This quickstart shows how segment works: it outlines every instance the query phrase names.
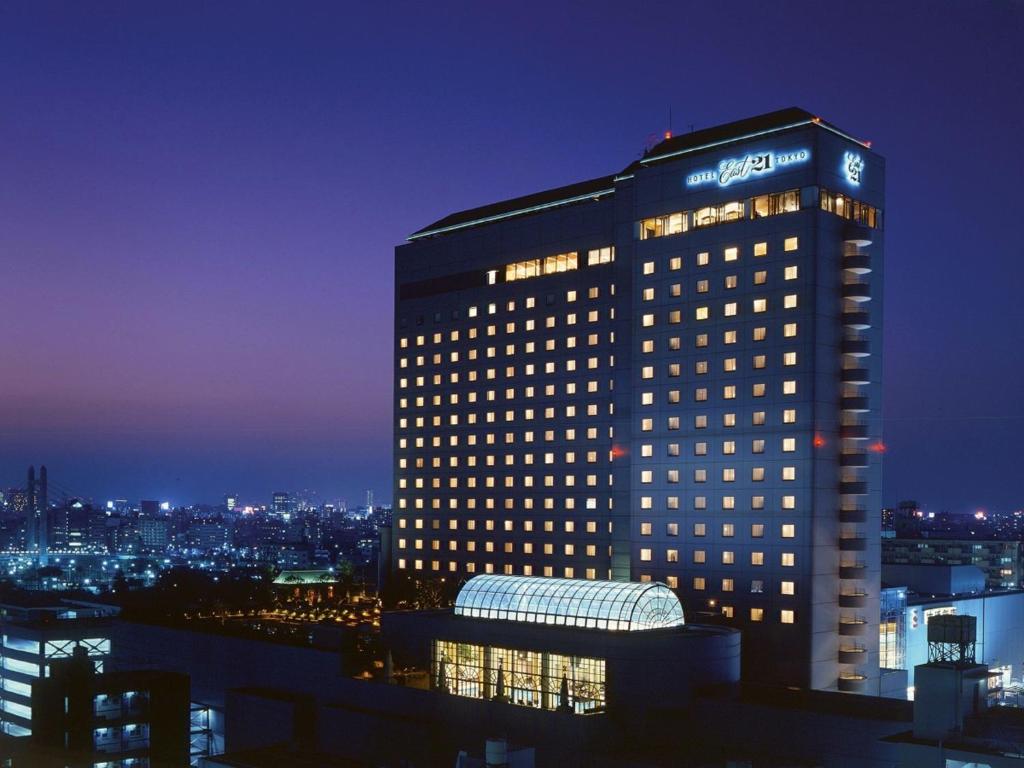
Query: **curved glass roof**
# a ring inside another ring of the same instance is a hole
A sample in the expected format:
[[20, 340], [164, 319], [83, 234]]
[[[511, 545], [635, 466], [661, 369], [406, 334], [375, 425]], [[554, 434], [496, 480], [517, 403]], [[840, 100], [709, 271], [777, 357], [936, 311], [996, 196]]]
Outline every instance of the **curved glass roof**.
[[473, 577], [462, 587], [455, 601], [455, 614], [470, 617], [620, 631], [635, 631], [680, 626], [684, 624], [683, 610], [676, 595], [664, 584], [656, 582], [627, 582], [565, 579], [487, 574]]

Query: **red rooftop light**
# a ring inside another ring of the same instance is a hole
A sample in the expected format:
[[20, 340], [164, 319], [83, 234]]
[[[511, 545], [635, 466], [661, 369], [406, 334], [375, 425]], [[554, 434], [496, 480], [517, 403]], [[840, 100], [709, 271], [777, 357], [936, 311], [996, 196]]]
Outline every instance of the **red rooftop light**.
[[881, 441], [878, 441], [870, 446], [870, 450], [877, 453], [883, 453], [887, 450], [887, 446]]
[[814, 447], [819, 448], [826, 446], [826, 441], [824, 437], [816, 434], [813, 440]]

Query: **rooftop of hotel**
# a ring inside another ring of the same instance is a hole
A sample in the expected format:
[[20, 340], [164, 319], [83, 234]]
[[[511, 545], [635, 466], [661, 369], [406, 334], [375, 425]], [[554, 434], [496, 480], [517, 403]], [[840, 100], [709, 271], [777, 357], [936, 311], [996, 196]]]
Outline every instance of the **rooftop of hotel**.
[[853, 137], [807, 110], [795, 107], [790, 107], [761, 115], [666, 138], [647, 150], [642, 158], [632, 163], [618, 173], [592, 179], [453, 213], [438, 220], [410, 235], [408, 240], [415, 240], [539, 211], [601, 198], [614, 193], [615, 180], [629, 176], [636, 170], [690, 153], [725, 145], [767, 134], [815, 125], [869, 148], [870, 144]]

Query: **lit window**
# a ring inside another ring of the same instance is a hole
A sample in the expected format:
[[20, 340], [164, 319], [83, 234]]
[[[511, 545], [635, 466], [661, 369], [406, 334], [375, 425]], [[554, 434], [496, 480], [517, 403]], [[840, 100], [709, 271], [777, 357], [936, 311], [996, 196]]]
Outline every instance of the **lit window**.
[[787, 237], [784, 242], [784, 250], [788, 252], [790, 251], [794, 251], [798, 249], [798, 237]]
[[793, 624], [795, 621], [795, 612], [790, 609], [782, 609], [780, 612], [780, 622], [786, 624]]

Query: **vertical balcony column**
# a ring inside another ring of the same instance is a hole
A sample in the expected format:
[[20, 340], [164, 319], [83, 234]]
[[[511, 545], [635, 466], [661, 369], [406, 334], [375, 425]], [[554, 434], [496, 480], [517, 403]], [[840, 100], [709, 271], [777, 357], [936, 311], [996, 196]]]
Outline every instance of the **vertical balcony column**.
[[[840, 359], [841, 423], [862, 425], [870, 406], [862, 388], [868, 384], [866, 359], [870, 353], [867, 340], [861, 335], [869, 325], [868, 313], [865, 308], [871, 298], [867, 277], [871, 271], [871, 258], [866, 249], [871, 243], [871, 231], [861, 226], [850, 226], [844, 236], [841, 270], [840, 302], [844, 328]], [[866, 462], [858, 446], [861, 438], [860, 429], [850, 429], [840, 442], [840, 510], [857, 510], [867, 489], [865, 483]], [[855, 635], [867, 626], [856, 613], [866, 594], [861, 578], [863, 568], [840, 568], [837, 601], [841, 608], [839, 630], [841, 635]], [[866, 679], [855, 670], [866, 654], [852, 652], [841, 645], [836, 658], [841, 667], [836, 687], [841, 691], [860, 692]], [[839, 547], [841, 563], [858, 563], [866, 543], [854, 516], [844, 521], [841, 516]]]

